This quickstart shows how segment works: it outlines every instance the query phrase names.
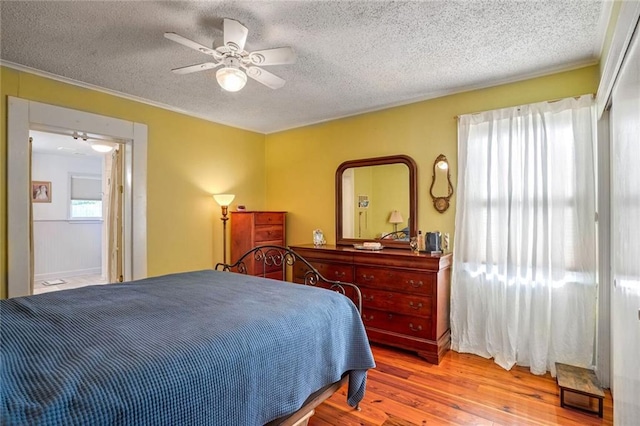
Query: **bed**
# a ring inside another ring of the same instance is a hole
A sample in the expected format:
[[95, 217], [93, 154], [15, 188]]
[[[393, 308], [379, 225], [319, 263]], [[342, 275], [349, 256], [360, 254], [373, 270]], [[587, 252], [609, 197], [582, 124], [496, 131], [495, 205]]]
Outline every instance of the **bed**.
[[382, 240], [390, 240], [405, 241], [409, 241], [410, 239], [409, 235], [410, 235], [409, 229], [410, 228], [406, 227], [401, 230], [394, 231], [383, 235], [379, 238]]
[[[375, 365], [356, 304], [338, 292], [224, 271], [205, 270], [163, 276], [119, 284], [88, 287], [0, 301], [2, 328], [0, 335], [1, 424], [99, 424], [239, 425], [291, 424], [312, 414], [312, 408], [348, 379], [347, 403], [357, 407], [364, 394], [367, 370]], [[321, 276], [310, 281], [327, 283]]]

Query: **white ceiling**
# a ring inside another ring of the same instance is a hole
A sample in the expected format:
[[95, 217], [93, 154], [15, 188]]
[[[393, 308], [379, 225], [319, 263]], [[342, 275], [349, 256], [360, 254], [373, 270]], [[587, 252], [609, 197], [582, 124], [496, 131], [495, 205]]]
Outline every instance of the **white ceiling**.
[[[30, 130], [29, 134], [32, 138], [32, 150], [39, 153], [57, 155], [83, 157], [101, 157], [105, 155], [96, 151], [91, 148], [91, 143], [98, 142], [98, 139], [89, 138], [83, 140], [84, 134], [74, 138], [71, 134], [46, 132], [44, 131]], [[109, 141], [109, 143], [118, 143], [115, 141]]]
[[[30, 68], [221, 123], [266, 134], [300, 126], [467, 90], [596, 63], [599, 58], [610, 11], [610, 3], [603, 0], [561, 0], [367, 1], [268, 1], [0, 1], [1, 60], [5, 65], [21, 69]], [[222, 18], [237, 19], [250, 29], [245, 50], [250, 51], [291, 45], [298, 55], [296, 64], [264, 67], [287, 81], [283, 88], [274, 91], [251, 79], [239, 93], [224, 92], [215, 81], [215, 70], [183, 75], [171, 74], [170, 69], [208, 61], [210, 57], [163, 38], [163, 32], [174, 32], [209, 47], [222, 45]]]

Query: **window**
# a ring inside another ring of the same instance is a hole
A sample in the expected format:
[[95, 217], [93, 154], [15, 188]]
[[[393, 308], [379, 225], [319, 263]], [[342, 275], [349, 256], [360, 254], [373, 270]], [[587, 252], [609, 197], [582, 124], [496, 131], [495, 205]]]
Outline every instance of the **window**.
[[102, 220], [103, 216], [102, 199], [102, 180], [100, 175], [76, 174], [70, 174], [70, 185], [69, 216], [69, 220]]
[[[556, 256], [549, 256], [550, 267], [573, 272], [591, 260], [591, 250], [584, 253], [581, 249], [584, 232], [579, 232], [578, 219], [583, 213], [577, 210], [583, 208], [593, 190], [591, 186], [577, 183], [582, 177], [576, 168], [579, 151], [575, 149], [576, 131], [569, 120], [559, 121], [544, 129], [550, 141], [540, 147], [532, 143], [534, 133], [544, 131], [519, 117], [472, 125], [469, 130], [468, 157], [475, 159], [467, 171], [470, 175], [467, 184], [468, 189], [465, 201], [469, 207], [469, 213], [475, 219], [468, 223], [468, 228], [476, 237], [462, 248], [465, 261], [474, 261], [484, 264], [490, 263], [495, 256], [505, 245], [505, 239], [519, 239], [552, 240], [551, 249], [556, 252]], [[527, 253], [513, 253], [519, 261], [525, 256], [547, 257], [548, 244], [536, 244], [536, 248]], [[515, 222], [518, 228], [515, 233], [508, 236], [505, 226]], [[526, 129], [528, 123], [534, 130]]]
[[572, 98], [462, 116], [459, 121], [458, 166], [458, 191], [456, 215], [456, 237], [453, 263], [451, 301], [451, 345], [454, 350], [493, 357], [498, 364], [508, 369], [515, 364], [528, 365], [535, 374], [553, 371], [556, 360], [587, 367], [592, 363], [596, 324], [597, 291], [596, 248], [593, 100], [589, 94], [576, 99]]

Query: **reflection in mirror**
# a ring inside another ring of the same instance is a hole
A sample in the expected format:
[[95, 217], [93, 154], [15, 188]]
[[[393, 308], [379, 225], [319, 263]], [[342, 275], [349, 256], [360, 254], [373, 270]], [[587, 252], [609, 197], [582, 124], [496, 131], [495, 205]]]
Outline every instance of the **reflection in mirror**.
[[377, 239], [392, 232], [394, 227], [390, 220], [390, 216], [393, 211], [398, 211], [401, 220], [394, 225], [402, 229], [406, 226], [402, 221], [402, 216], [408, 217], [409, 209], [408, 183], [409, 179], [409, 170], [405, 164], [389, 164], [364, 167], [350, 168], [343, 172], [343, 190], [342, 194], [343, 206], [342, 212], [343, 218], [343, 229], [342, 236], [346, 238], [369, 239], [367, 240]]
[[432, 180], [430, 190], [430, 194], [433, 200], [434, 207], [438, 212], [443, 213], [449, 208], [450, 197], [453, 195], [453, 187], [451, 180], [448, 161], [445, 155], [441, 154], [434, 160]]
[[336, 173], [336, 244], [341, 245], [353, 244], [368, 240], [382, 240], [384, 246], [408, 246], [409, 236], [417, 233], [415, 223], [417, 217], [416, 190], [416, 168], [412, 158], [405, 156], [395, 156], [345, 162], [338, 169]]

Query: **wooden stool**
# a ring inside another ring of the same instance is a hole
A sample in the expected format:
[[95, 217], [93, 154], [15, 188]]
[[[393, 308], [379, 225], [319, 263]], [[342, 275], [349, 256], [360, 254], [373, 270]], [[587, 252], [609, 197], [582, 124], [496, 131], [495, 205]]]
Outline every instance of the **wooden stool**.
[[[556, 377], [558, 385], [560, 388], [560, 399], [561, 407], [570, 407], [592, 413], [597, 413], [599, 417], [603, 418], [603, 401], [605, 395], [594, 372], [588, 369], [560, 363], [556, 363]], [[598, 411], [592, 410], [576, 405], [567, 404], [565, 400], [565, 392], [576, 393], [591, 398], [598, 398]]]

